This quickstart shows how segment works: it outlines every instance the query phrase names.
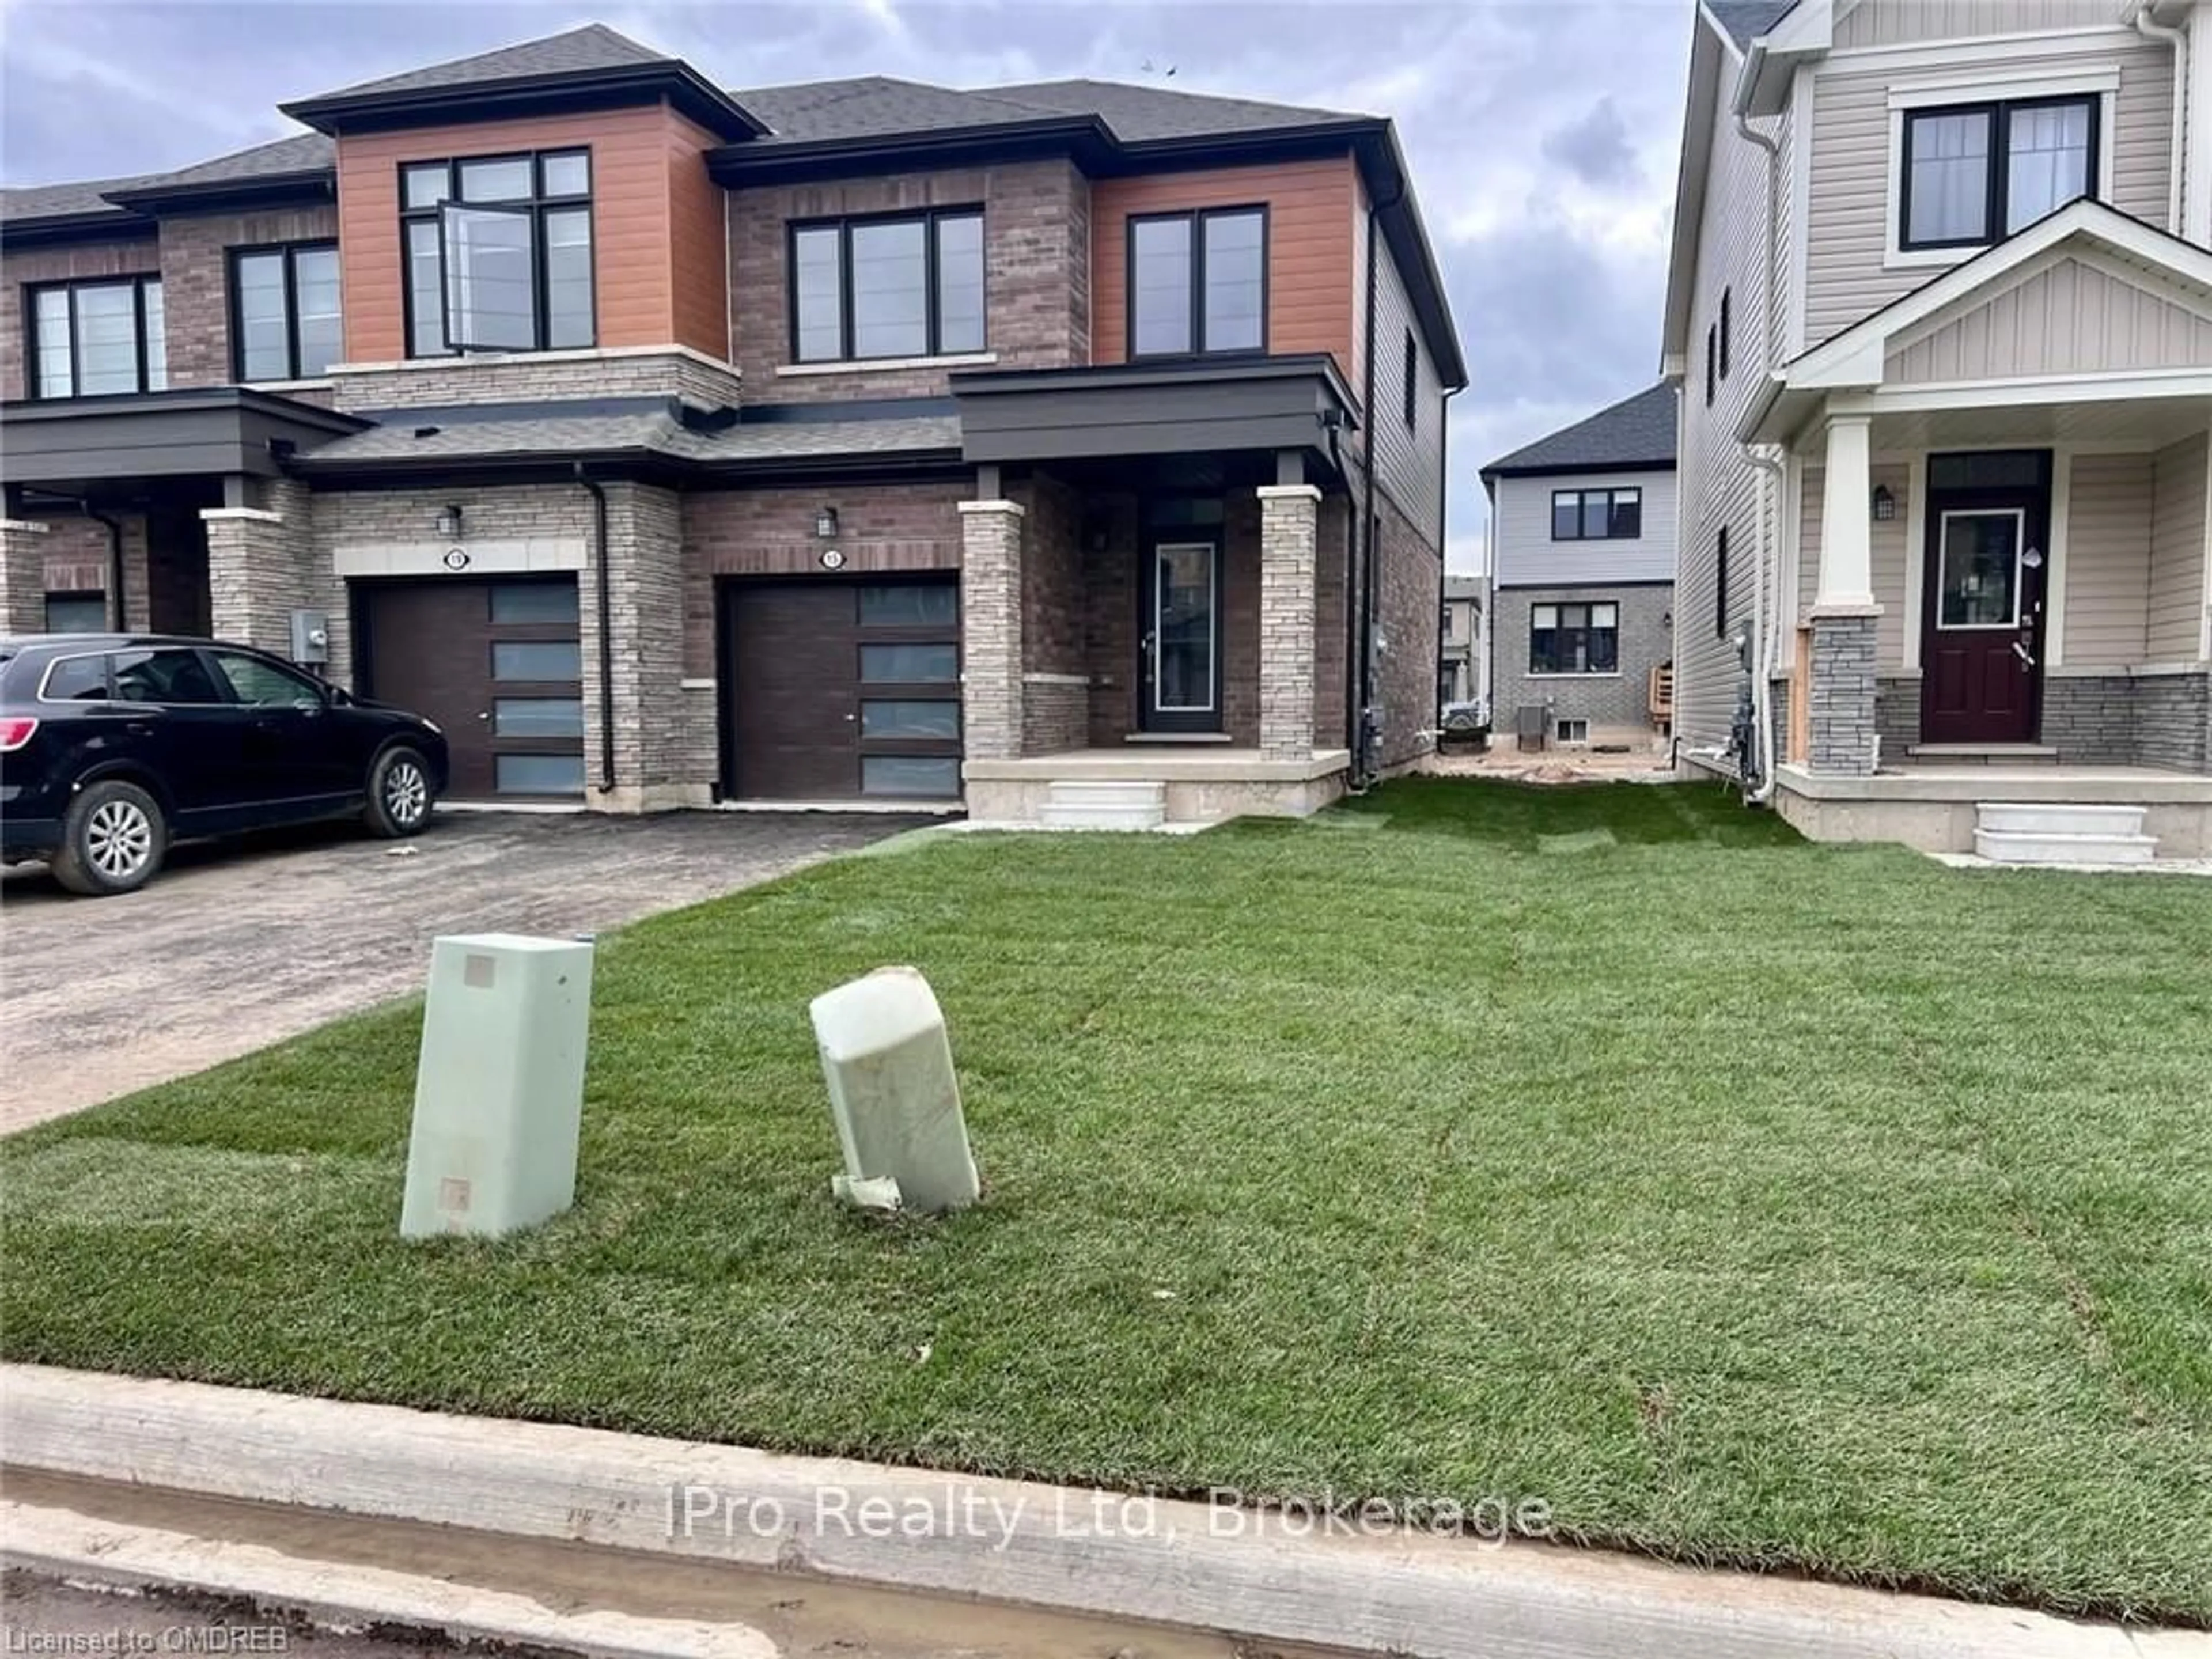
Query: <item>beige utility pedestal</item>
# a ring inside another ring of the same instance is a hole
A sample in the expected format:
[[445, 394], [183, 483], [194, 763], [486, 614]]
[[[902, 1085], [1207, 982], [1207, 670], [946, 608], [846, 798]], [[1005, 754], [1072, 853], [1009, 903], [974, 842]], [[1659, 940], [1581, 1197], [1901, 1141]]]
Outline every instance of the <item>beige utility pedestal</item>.
[[963, 1207], [979, 1196], [980, 1184], [967, 1136], [944, 1018], [927, 979], [912, 967], [888, 967], [815, 998], [810, 1008], [845, 1163], [845, 1172], [832, 1186], [841, 1198], [872, 1207], [898, 1207], [932, 1214]]
[[535, 1224], [568, 1209], [574, 1200], [594, 949], [587, 943], [499, 934], [439, 938], [434, 943], [400, 1231], [410, 1238], [449, 1234], [500, 1237]]

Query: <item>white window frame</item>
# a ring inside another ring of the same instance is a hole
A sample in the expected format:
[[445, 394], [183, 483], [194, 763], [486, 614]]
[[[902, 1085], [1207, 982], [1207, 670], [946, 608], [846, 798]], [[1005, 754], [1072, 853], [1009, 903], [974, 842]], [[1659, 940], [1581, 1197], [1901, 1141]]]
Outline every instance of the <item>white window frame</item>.
[[[2116, 149], [2114, 125], [2121, 71], [2117, 63], [2087, 68], [2074, 64], [2035, 68], [2015, 65], [1982, 73], [1914, 76], [1892, 82], [1887, 95], [1889, 128], [1884, 207], [1884, 269], [1903, 270], [1951, 267], [1977, 256], [2005, 238], [2001, 230], [1994, 241], [1977, 246], [1907, 250], [1901, 246], [1901, 204], [1907, 113], [1913, 110], [1957, 104], [1998, 103], [2009, 100], [2094, 96], [2100, 98], [2094, 198], [2109, 204], [2112, 198]], [[1991, 166], [2001, 165], [2002, 157], [1992, 155]]]

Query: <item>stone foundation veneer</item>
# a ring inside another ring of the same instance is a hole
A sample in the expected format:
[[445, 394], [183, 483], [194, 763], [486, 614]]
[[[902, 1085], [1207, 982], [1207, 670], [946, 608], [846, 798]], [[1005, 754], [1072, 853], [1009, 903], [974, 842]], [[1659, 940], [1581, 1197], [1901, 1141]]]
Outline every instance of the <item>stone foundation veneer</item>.
[[594, 349], [412, 360], [405, 362], [337, 365], [330, 371], [333, 406], [346, 411], [664, 396], [709, 410], [739, 404], [741, 380], [735, 368], [686, 348], [670, 346], [640, 349]]
[[44, 628], [46, 582], [44, 543], [48, 526], [39, 521], [0, 519], [0, 632], [10, 635], [39, 631]]
[[963, 538], [962, 596], [962, 713], [965, 756], [969, 759], [1014, 759], [1022, 756], [1024, 736], [1022, 610], [1023, 506], [1000, 499], [959, 501]]
[[2197, 773], [2212, 773], [2212, 673], [2186, 672], [2168, 673], [2051, 674], [2044, 682], [2041, 740], [2058, 750], [2058, 760], [2063, 764], [2139, 764]]
[[1879, 607], [1838, 607], [1814, 612], [1808, 723], [1809, 730], [1808, 769], [1814, 773], [1869, 775], [1875, 770], [1877, 722], [1877, 635]]
[[1261, 504], [1260, 747], [1268, 758], [1302, 758], [1313, 753], [1316, 736], [1315, 684], [1316, 616], [1316, 572], [1319, 489], [1308, 483], [1262, 486], [1257, 491]]
[[292, 650], [290, 612], [302, 608], [329, 610], [324, 585], [317, 580], [313, 565], [310, 497], [305, 485], [277, 478], [263, 485], [263, 507], [223, 507], [202, 510], [207, 537], [210, 629], [214, 637], [249, 645], [289, 658]]

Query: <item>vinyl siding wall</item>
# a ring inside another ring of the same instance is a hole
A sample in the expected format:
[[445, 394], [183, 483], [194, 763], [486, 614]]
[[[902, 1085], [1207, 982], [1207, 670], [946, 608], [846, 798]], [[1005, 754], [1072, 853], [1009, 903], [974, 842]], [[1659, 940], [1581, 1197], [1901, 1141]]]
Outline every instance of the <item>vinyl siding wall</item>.
[[[1378, 249], [1374, 406], [1366, 428], [1373, 435], [1378, 489], [1387, 493], [1423, 537], [1436, 547], [1442, 547], [1441, 496], [1444, 402], [1434, 356], [1418, 325], [1395, 258], [1386, 243]], [[1415, 419], [1410, 429], [1404, 417], [1405, 339], [1410, 331], [1416, 343], [1414, 402]], [[1355, 382], [1355, 397], [1364, 388]], [[1358, 321], [1364, 337], [1364, 314]], [[1360, 294], [1365, 294], [1363, 270]]]
[[1834, 44], [1838, 50], [2055, 29], [2086, 27], [2116, 23], [2126, 8], [2122, 0], [1864, 0], [1836, 26]]
[[[1889, 89], [1893, 79], [1928, 74], [1924, 67], [1905, 71], [1832, 55], [1814, 74], [1805, 297], [1807, 342], [1816, 344], [1931, 279], [1942, 268], [1924, 264], [1886, 270], [1884, 259], [1898, 204], [1892, 169]], [[2103, 142], [2113, 149], [2112, 205], [2154, 225], [2164, 225], [2168, 208], [2172, 65], [2171, 48], [2127, 31], [2085, 40], [2078, 57], [1979, 60], [1960, 74], [2001, 83], [2008, 67], [2100, 69], [2118, 65], [2121, 80]], [[1942, 9], [1990, 15], [2041, 9], [2027, 0], [1984, 5], [1978, 0], [1951, 0]]]
[[[1671, 471], [1620, 471], [1548, 477], [1499, 478], [1496, 487], [1496, 577], [1499, 586], [1562, 586], [1589, 583], [1671, 582], [1674, 580], [1678, 495], [1676, 475]], [[1642, 537], [1632, 540], [1552, 540], [1552, 505], [1554, 491], [1633, 486], [1643, 490]]]
[[2155, 458], [2145, 659], [2152, 663], [2196, 661], [2204, 652], [2205, 563], [2208, 556], [2207, 489], [2208, 439], [2201, 435], [2164, 449]]
[[[1729, 532], [1731, 617], [1747, 614], [1759, 536], [1758, 473], [1744, 459], [1732, 431], [1745, 406], [1757, 393], [1766, 372], [1765, 246], [1767, 181], [1766, 155], [1734, 132], [1728, 105], [1737, 65], [1724, 60], [1707, 118], [1715, 134], [1698, 228], [1678, 453], [1680, 542], [1674, 599], [1676, 730], [1688, 746], [1723, 745], [1737, 699], [1740, 672], [1736, 653], [1715, 630], [1717, 532], [1725, 526]], [[1704, 356], [1708, 329], [1717, 320], [1723, 289], [1733, 290], [1731, 374], [1717, 384], [1714, 404], [1705, 403]]]
[[2087, 372], [2200, 367], [2212, 363], [2212, 319], [2079, 259], [2065, 258], [1890, 355], [1886, 368], [1886, 383], [1909, 384]]
[[[1923, 507], [1911, 498], [1910, 465], [1901, 461], [1876, 461], [1870, 469], [1870, 488], [1887, 485], [1897, 501], [1896, 514], [1892, 520], [1869, 521], [1873, 595], [1883, 611], [1877, 623], [1877, 668], [1887, 672], [1900, 669], [1905, 662], [1908, 537], [1914, 516]], [[1807, 627], [1816, 597], [1821, 544], [1825, 467], [1812, 465], [1804, 468], [1800, 495], [1795, 617], [1784, 617], [1784, 627]], [[1781, 659], [1786, 669], [1790, 659], [1786, 652]]]
[[2147, 605], [2151, 563], [2151, 526], [2155, 462], [2149, 453], [2073, 458], [2066, 558], [2063, 662], [2075, 667], [2136, 665], [2146, 660]]

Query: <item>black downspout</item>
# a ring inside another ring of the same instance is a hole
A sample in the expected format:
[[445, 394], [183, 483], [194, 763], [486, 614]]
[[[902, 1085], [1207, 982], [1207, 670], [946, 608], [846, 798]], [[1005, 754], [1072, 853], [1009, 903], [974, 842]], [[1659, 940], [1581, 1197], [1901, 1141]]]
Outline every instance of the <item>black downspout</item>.
[[[1439, 410], [1438, 455], [1439, 472], [1437, 511], [1439, 572], [1437, 616], [1443, 617], [1448, 581], [1449, 430], [1449, 401], [1459, 388], [1444, 388]], [[1441, 672], [1442, 650], [1439, 647], [1432, 745], [1441, 750], [1443, 725], [1444, 695]], [[1471, 669], [1474, 659], [1474, 642], [1468, 643]]]
[[1357, 723], [1352, 732], [1352, 785], [1362, 791], [1374, 782], [1376, 771], [1367, 720], [1372, 700], [1375, 575], [1377, 556], [1377, 528], [1375, 438], [1378, 420], [1374, 406], [1378, 283], [1377, 220], [1382, 207], [1399, 205], [1405, 195], [1402, 179], [1387, 204], [1370, 200], [1367, 214], [1364, 381], [1362, 417], [1366, 425], [1363, 451], [1365, 500], [1361, 541], [1364, 552], [1358, 611]]
[[586, 475], [584, 462], [574, 463], [574, 478], [593, 496], [594, 529], [592, 553], [595, 574], [600, 753], [599, 792], [611, 793], [616, 782], [615, 769], [612, 637], [611, 610], [611, 579], [607, 553], [609, 507], [603, 487]]
[[77, 504], [84, 516], [106, 527], [109, 542], [107, 581], [109, 625], [114, 633], [128, 632], [126, 597], [125, 591], [125, 559], [123, 527], [119, 520], [93, 507], [88, 501], [80, 498]]

